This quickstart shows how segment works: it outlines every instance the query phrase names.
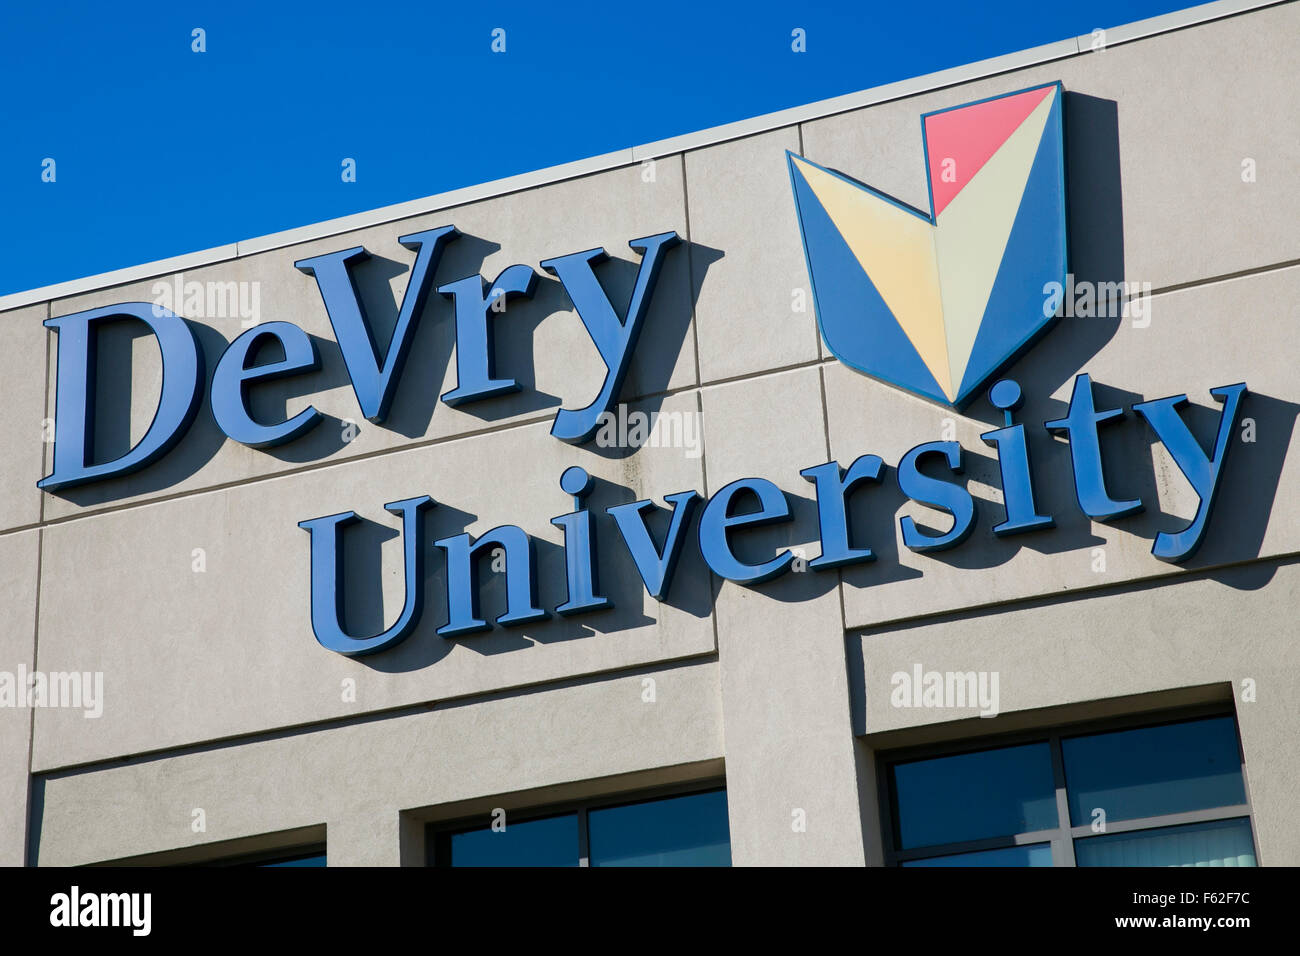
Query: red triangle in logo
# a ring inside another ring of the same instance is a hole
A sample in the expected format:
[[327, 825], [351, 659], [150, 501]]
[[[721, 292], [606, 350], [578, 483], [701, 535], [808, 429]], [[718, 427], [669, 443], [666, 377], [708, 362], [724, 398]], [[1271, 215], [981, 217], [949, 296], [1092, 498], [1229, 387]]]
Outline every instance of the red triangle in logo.
[[925, 120], [926, 146], [935, 218], [939, 215], [1029, 115], [1054, 88], [1049, 86], [930, 115]]

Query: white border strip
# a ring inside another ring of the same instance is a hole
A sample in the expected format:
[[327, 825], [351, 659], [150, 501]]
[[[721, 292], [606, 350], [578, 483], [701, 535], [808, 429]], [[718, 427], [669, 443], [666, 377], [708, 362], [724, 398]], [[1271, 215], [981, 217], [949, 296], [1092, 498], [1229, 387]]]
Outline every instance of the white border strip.
[[[205, 250], [1, 296], [0, 312], [206, 265], [402, 219], [707, 146], [844, 112], [1076, 55], [1091, 50], [1092, 33], [1068, 39], [708, 129], [547, 168]], [[1209, 3], [1105, 30], [1106, 48], [1251, 11], [1279, 5], [1293, 0], [1215, 0]]]

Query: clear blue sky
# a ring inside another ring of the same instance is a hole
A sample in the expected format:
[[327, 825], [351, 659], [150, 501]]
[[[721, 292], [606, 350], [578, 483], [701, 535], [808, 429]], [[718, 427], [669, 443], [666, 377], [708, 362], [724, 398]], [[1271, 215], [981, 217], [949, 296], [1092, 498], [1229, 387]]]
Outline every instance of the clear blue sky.
[[[0, 22], [0, 197], [4, 231], [0, 295], [248, 238], [684, 133], [1140, 19], [1191, 5], [1177, 0], [947, 0], [825, 3], [758, 0], [742, 4], [632, 0], [576, 4], [504, 2], [184, 2], [72, 3], [4, 1]], [[340, 163], [346, 156], [357, 160], [357, 182], [343, 183]], [[791, 52], [791, 30], [806, 30], [807, 53]], [[205, 29], [207, 52], [191, 52], [191, 30]], [[506, 53], [490, 50], [496, 27], [506, 30]], [[44, 159], [55, 159], [55, 183], [41, 181]]]

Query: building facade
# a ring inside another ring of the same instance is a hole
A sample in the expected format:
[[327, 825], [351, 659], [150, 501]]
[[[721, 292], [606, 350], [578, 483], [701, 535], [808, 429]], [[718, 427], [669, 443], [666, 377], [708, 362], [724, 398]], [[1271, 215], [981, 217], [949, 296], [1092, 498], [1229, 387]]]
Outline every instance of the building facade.
[[[261, 862], [373, 865], [444, 863], [1027, 864], [1298, 864], [1300, 624], [1296, 337], [1300, 291], [1300, 121], [1288, 98], [1300, 85], [1300, 4], [1221, 3], [530, 175], [1, 300], [5, 454], [0, 464], [0, 864]], [[958, 386], [953, 329], [968, 327], [972, 364], [1005, 284], [1045, 309]], [[1043, 199], [1028, 167], [972, 218], [984, 230], [945, 260], [944, 225], [1003, 169], [1032, 117], [1041, 118], [1025, 161], [1044, 164]], [[995, 136], [990, 114], [944, 141], [921, 117], [1043, 90]], [[897, 319], [906, 337], [837, 345], [830, 315], [876, 309]], [[900, 303], [931, 281], [947, 339], [931, 354]], [[931, 397], [887, 369], [910, 345], [931, 371], [939, 357], [952, 386]], [[938, 278], [897, 280], [915, 227], [917, 250], [938, 249]], [[1022, 272], [1010, 250], [1035, 215], [1045, 231], [1016, 254], [1049, 270]]]

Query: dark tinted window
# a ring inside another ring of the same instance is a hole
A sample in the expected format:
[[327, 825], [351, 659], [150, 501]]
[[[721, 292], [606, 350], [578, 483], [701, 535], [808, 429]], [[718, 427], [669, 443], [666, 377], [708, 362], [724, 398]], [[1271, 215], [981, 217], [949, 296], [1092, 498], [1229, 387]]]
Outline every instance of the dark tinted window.
[[575, 866], [579, 865], [578, 819], [576, 813], [567, 815], [517, 822], [507, 822], [500, 830], [489, 827], [452, 834], [449, 839], [450, 865], [466, 867], [507, 866]]
[[1049, 744], [1042, 742], [897, 764], [892, 767], [898, 847], [904, 849], [972, 840], [1050, 828], [1058, 824]]
[[904, 862], [902, 866], [913, 867], [1049, 867], [1053, 865], [1050, 844], [1043, 843], [924, 858]]
[[324, 853], [316, 854], [292, 858], [267, 861], [256, 865], [267, 867], [326, 867], [327, 859]]
[[430, 831], [431, 863], [454, 866], [584, 866], [598, 866], [730, 866], [730, 843], [725, 789], [622, 802], [593, 802], [552, 814], [515, 821], [508, 813], [503, 827], [486, 826], [457, 830]]
[[1192, 718], [1144, 726], [1109, 722], [1109, 729], [1086, 734], [1078, 724], [1064, 732], [1043, 731], [1042, 740], [919, 759], [901, 755], [885, 765], [891, 823], [889, 854], [901, 866], [1256, 866], [1256, 861], [1235, 718], [1229, 715]]
[[729, 833], [725, 791], [705, 793], [593, 810], [588, 815], [591, 866], [730, 866]]
[[1245, 792], [1233, 718], [1219, 717], [1166, 725], [1062, 739], [1062, 750], [1071, 817], [1075, 825], [1091, 824], [1094, 808], [1103, 810], [1108, 821], [1128, 820], [1245, 803]]

